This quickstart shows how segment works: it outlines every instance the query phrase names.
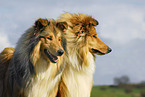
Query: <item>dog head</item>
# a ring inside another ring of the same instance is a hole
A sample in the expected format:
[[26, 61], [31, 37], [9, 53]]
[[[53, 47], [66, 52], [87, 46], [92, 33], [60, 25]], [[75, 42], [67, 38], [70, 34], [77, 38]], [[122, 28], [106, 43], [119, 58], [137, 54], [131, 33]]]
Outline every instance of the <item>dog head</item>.
[[65, 48], [65, 39], [62, 34], [63, 34], [62, 32], [67, 28], [67, 24], [64, 22], [57, 22], [53, 20], [42, 19], [38, 19], [33, 26], [26, 31], [20, 38], [15, 49], [15, 51], [11, 60], [12, 61], [11, 64], [13, 64], [9, 67], [11, 68], [9, 71], [11, 75], [10, 75], [9, 79], [11, 90], [12, 92], [13, 88], [14, 82], [18, 83], [18, 85], [21, 89], [30, 85], [30, 78], [34, 76], [31, 75], [35, 74], [34, 75], [40, 72], [43, 72], [48, 69], [47, 68], [49, 65], [49, 63], [56, 63], [57, 61], [57, 67], [61, 67], [59, 63], [63, 60], [58, 60], [63, 56]]
[[89, 16], [82, 14], [75, 14], [65, 13], [67, 14], [63, 14], [60, 18], [61, 21], [66, 21], [68, 23], [69, 27], [69, 31], [70, 32], [66, 33], [68, 37], [72, 36], [74, 37], [70, 39], [73, 39], [71, 40], [70, 41], [74, 40], [73, 41], [75, 44], [74, 45], [79, 48], [84, 47], [88, 47], [88, 50], [93, 54], [103, 55], [108, 53], [111, 52], [111, 48], [108, 47], [104, 42], [100, 40], [97, 34], [95, 27], [96, 26], [99, 24], [97, 20], [96, 20], [90, 16]]
[[[62, 34], [63, 34], [62, 32], [67, 28], [67, 24], [64, 22], [56, 22], [53, 20], [49, 20], [49, 21], [46, 19], [38, 19], [35, 23], [35, 32], [37, 33], [35, 33], [38, 38], [39, 38], [39, 42], [38, 43], [34, 49], [33, 53], [35, 54], [33, 57], [37, 57], [37, 55], [34, 53], [38, 52], [41, 54], [44, 59], [53, 63], [56, 63], [58, 61], [59, 57], [63, 55], [64, 53], [65, 46], [64, 42], [65, 44], [64, 38]], [[36, 58], [32, 59], [35, 60], [35, 59]], [[41, 51], [38, 51], [39, 50]]]

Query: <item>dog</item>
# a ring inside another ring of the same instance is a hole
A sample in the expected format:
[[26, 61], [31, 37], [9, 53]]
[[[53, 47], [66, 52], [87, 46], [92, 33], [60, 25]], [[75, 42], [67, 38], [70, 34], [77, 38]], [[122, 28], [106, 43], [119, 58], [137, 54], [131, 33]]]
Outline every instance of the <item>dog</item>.
[[62, 79], [59, 86], [57, 97], [90, 97], [90, 95], [93, 83], [93, 74], [95, 70], [95, 54], [102, 55], [103, 55], [107, 54], [111, 52], [111, 48], [108, 47], [104, 42], [100, 40], [96, 32], [95, 26], [96, 26], [99, 24], [97, 20], [96, 20], [91, 16], [79, 13], [80, 14], [74, 14], [67, 13], [63, 14], [56, 20], [62, 22], [67, 22], [68, 26], [68, 28], [65, 32], [65, 36], [67, 41], [67, 49], [68, 55], [66, 55], [64, 56], [65, 60], [64, 60], [66, 65], [63, 72], [62, 77]]
[[0, 91], [1, 89], [2, 93], [0, 97], [56, 97], [58, 88], [58, 85], [61, 79], [61, 76], [64, 65], [61, 65], [63, 61], [63, 56], [65, 52], [66, 48], [66, 40], [62, 32], [64, 32], [67, 28], [67, 23], [65, 22], [57, 22], [54, 20], [50, 19], [49, 21], [46, 19], [41, 19], [41, 18], [36, 21], [34, 25], [25, 32], [18, 41], [18, 42], [15, 49], [13, 48], [5, 48], [0, 54], [0, 68], [1, 66], [0, 73], [0, 84], [4, 85], [0, 87]]

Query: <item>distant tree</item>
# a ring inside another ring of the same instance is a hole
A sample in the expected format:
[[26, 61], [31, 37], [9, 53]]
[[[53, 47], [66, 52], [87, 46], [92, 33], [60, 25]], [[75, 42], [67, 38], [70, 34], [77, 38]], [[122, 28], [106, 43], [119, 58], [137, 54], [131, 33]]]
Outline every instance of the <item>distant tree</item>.
[[114, 84], [117, 85], [121, 83], [120, 80], [120, 78], [116, 77], [114, 79]]
[[142, 81], [138, 84], [145, 85], [145, 81]]
[[115, 77], [114, 80], [114, 84], [116, 85], [125, 84], [129, 84], [130, 82], [130, 80], [128, 76], [125, 75], [120, 77]]

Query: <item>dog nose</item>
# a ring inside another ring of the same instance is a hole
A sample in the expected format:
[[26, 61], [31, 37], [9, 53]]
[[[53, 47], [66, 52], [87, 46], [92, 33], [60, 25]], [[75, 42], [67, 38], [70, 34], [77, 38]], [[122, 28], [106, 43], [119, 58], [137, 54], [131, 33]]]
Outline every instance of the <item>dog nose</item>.
[[65, 52], [61, 49], [57, 51], [57, 56], [60, 56]]
[[107, 49], [107, 53], [109, 53], [113, 50], [112, 49], [108, 47]]

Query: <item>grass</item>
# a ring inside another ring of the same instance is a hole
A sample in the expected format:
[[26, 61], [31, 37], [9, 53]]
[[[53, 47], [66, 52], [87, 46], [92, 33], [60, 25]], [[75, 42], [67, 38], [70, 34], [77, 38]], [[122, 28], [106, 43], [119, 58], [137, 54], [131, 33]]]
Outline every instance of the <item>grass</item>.
[[140, 86], [139, 88], [138, 85], [123, 85], [121, 86], [94, 86], [91, 93], [91, 97], [145, 97], [144, 93], [145, 95], [145, 87], [144, 86], [142, 87]]

